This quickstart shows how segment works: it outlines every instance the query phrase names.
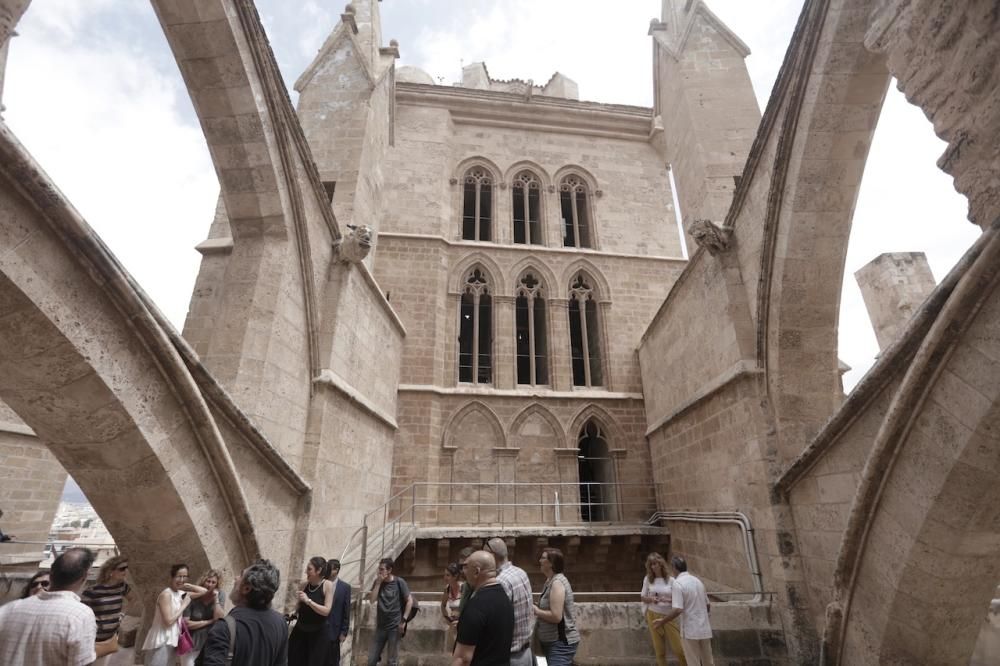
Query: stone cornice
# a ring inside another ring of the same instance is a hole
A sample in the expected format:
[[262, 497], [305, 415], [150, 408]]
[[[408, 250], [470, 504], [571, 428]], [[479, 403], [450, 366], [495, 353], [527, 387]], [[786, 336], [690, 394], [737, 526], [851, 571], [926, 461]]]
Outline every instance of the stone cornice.
[[[662, 262], [672, 262], [684, 264], [689, 260], [678, 257], [666, 257], [662, 256], [609, 252], [579, 248], [552, 247], [537, 245], [488, 243], [471, 241], [452, 240], [440, 235], [378, 231], [379, 238], [395, 238], [407, 240], [420, 240], [441, 243], [450, 247], [460, 247], [470, 249], [495, 251], [501, 250], [537, 253], [557, 253], [572, 254], [593, 259], [602, 257], [636, 259]], [[213, 251], [204, 247], [208, 240], [197, 247], [203, 254]]]
[[444, 108], [451, 112], [453, 121], [457, 123], [576, 134], [645, 142], [649, 140], [653, 127], [653, 113], [652, 108], [584, 102], [553, 97], [533, 96], [529, 99], [520, 94], [423, 84], [396, 82], [396, 103], [414, 106], [430, 106]]
[[455, 387], [447, 387], [432, 385], [400, 384], [398, 388], [399, 392], [425, 393], [432, 393], [443, 396], [449, 395], [462, 396], [531, 398], [536, 400], [547, 399], [614, 400], [643, 400], [643, 395], [639, 393], [616, 392], [585, 389], [570, 391], [562, 391], [542, 389], [535, 387], [523, 389], [502, 389], [467, 386]]

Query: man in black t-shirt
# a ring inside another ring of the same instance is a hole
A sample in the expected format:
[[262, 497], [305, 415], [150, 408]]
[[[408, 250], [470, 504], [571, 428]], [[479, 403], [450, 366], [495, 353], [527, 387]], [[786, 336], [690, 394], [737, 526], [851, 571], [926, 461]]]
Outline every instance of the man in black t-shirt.
[[462, 612], [457, 631], [457, 641], [453, 655], [452, 666], [510, 666], [510, 651], [514, 628], [514, 613], [512, 604], [503, 588], [496, 579], [497, 569], [494, 555], [485, 551], [476, 551], [466, 561], [464, 569], [466, 580], [475, 590]]
[[[235, 606], [229, 615], [235, 620], [236, 633], [233, 666], [287, 666], [287, 653], [288, 631], [283, 616], [270, 608], [272, 599], [280, 584], [280, 572], [267, 560], [259, 560], [243, 571], [235, 581], [230, 597]], [[204, 666], [224, 666], [230, 643], [230, 634], [227, 622], [219, 621], [211, 627], [205, 646], [201, 654]]]

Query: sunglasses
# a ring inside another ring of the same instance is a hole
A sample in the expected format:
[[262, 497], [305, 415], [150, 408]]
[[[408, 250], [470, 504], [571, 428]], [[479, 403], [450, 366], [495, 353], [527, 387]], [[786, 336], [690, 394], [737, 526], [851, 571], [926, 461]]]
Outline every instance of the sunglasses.
[[126, 564], [127, 565], [122, 565], [118, 567], [116, 567], [116, 571], [124, 571], [128, 570], [129, 566]]
[[36, 580], [31, 583], [30, 588], [33, 589], [37, 587], [49, 588], [50, 584], [50, 580]]

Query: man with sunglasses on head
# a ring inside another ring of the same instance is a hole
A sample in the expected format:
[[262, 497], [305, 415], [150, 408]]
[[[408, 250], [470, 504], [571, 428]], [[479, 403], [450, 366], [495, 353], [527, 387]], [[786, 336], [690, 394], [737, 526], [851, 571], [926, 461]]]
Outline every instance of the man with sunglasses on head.
[[80, 602], [79, 594], [86, 582], [88, 573], [95, 559], [94, 553], [87, 548], [70, 548], [55, 560], [50, 571], [50, 589], [0, 607], [0, 664], [7, 666], [80, 666], [91, 664], [96, 660], [95, 642], [97, 625], [93, 611]]
[[525, 571], [509, 560], [507, 544], [502, 538], [494, 537], [486, 542], [484, 549], [493, 554], [497, 565], [497, 578], [512, 603], [514, 615], [514, 628], [510, 659], [511, 666], [533, 666], [535, 662], [531, 650], [531, 640], [535, 625], [532, 592], [530, 581]]
[[511, 666], [511, 651], [514, 629], [514, 609], [503, 587], [497, 580], [496, 562], [493, 554], [486, 551], [476, 551], [467, 558], [464, 569], [467, 582], [475, 590], [460, 617], [457, 632], [457, 641], [453, 654], [452, 666]]

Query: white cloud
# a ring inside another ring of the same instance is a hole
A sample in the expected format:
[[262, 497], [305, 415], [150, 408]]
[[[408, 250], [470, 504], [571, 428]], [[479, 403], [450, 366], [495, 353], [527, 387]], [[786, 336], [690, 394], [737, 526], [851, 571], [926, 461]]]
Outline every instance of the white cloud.
[[[190, 113], [190, 104], [163, 38], [145, 38], [160, 31], [148, 4], [110, 0], [38, 0], [30, 7], [12, 49], [5, 95], [8, 123], [174, 322], [181, 325], [200, 258], [191, 248], [206, 236], [218, 188], [201, 133]], [[418, 65], [448, 84], [460, 78], [460, 63], [485, 60], [494, 78], [532, 78], [541, 84], [556, 70], [579, 82], [582, 99], [649, 106], [652, 102], [651, 43], [646, 33], [649, 19], [659, 15], [660, 0], [609, 3], [604, 0], [504, 0], [395, 0], [381, 4], [384, 40], [399, 38], [405, 64]], [[934, 163], [942, 148], [924, 117], [893, 92], [884, 110], [865, 175], [848, 252], [841, 317], [841, 357], [856, 369], [846, 380], [853, 383], [875, 356], [875, 344], [852, 272], [883, 251], [925, 250], [937, 277], [941, 279], [978, 231], [964, 220], [966, 205]], [[709, 0], [710, 8], [752, 48], [747, 63], [762, 107], [777, 73], [801, 5], [801, 0], [774, 0], [765, 4], [743, 0]], [[291, 11], [283, 0], [257, 0], [277, 56], [289, 83], [304, 69], [339, 18], [340, 7], [307, 0]]]
[[[6, 122], [80, 212], [178, 328], [183, 322], [200, 257], [192, 248], [205, 237], [212, 216], [218, 186], [200, 128], [184, 118], [189, 105], [179, 75], [173, 78], [157, 70], [156, 53], [146, 53], [111, 37], [96, 45], [82, 39], [62, 43], [56, 38], [66, 26], [49, 24], [47, 14], [29, 12], [19, 30], [23, 36], [13, 41], [5, 90]], [[150, 10], [144, 20], [155, 21]]]

